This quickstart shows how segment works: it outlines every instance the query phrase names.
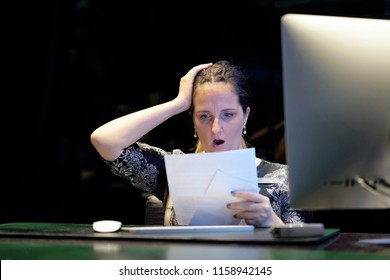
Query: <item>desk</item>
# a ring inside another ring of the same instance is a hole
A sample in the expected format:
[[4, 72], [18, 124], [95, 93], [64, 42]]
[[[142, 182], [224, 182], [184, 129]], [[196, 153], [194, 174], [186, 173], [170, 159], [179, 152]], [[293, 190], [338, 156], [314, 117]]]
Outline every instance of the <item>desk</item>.
[[[0, 259], [5, 260], [100, 260], [146, 260], [150, 259], [159, 260], [218, 260], [254, 260], [258, 259], [271, 260], [284, 260], [288, 259], [301, 260], [343, 259], [354, 260], [367, 260], [371, 259], [380, 260], [390, 259], [390, 246], [358, 242], [359, 240], [366, 239], [390, 238], [390, 234], [360, 233], [340, 233], [328, 239], [318, 243], [290, 242], [268, 242], [210, 241], [170, 240], [139, 238], [126, 238], [121, 234], [95, 235], [90, 225], [78, 224], [13, 223], [0, 225]], [[73, 232], [80, 232], [83, 234], [68, 234]]]

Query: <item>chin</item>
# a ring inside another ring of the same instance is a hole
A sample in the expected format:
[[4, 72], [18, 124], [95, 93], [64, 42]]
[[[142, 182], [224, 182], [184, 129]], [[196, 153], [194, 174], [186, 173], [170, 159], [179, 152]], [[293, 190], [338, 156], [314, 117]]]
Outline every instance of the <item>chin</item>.
[[210, 152], [217, 152], [226, 151], [231, 150], [226, 147], [227, 146], [221, 145], [215, 146], [217, 145], [213, 146], [210, 148]]

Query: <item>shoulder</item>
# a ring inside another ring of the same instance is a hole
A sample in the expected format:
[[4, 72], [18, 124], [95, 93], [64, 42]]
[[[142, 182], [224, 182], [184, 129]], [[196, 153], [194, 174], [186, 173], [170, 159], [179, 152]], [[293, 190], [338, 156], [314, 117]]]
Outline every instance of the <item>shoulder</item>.
[[260, 164], [257, 167], [258, 175], [259, 177], [263, 177], [267, 175], [272, 174], [287, 175], [288, 171], [288, 166], [285, 164], [277, 163], [264, 160], [261, 160]]
[[284, 164], [272, 162], [264, 160], [262, 160], [260, 164], [257, 167], [257, 174], [258, 178], [272, 178], [275, 182], [277, 186], [281, 189], [287, 190], [289, 182], [288, 177], [288, 166]]
[[163, 159], [164, 156], [170, 154], [176, 154], [185, 153], [178, 149], [175, 149], [171, 151], [168, 151], [158, 147], [154, 146], [141, 142], [136, 142], [123, 150], [119, 157], [115, 160], [110, 162], [111, 161], [103, 160], [110, 165], [114, 165], [122, 162], [137, 161], [141, 161], [155, 159], [159, 158]]

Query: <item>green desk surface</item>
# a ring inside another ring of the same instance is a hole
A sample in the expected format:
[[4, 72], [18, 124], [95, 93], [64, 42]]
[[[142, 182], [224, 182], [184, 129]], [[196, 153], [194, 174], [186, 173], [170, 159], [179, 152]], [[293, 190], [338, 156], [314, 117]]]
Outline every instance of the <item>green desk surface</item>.
[[133, 240], [162, 240], [194, 242], [223, 242], [256, 243], [320, 243], [338, 234], [339, 229], [326, 229], [323, 236], [299, 238], [275, 238], [270, 234], [269, 229], [256, 229], [255, 231], [239, 232], [197, 232], [175, 233], [133, 233], [123, 230], [113, 233], [100, 233], [94, 232], [90, 224], [76, 224], [44, 223], [10, 223], [8, 224], [0, 224], [0, 236], [24, 237], [67, 238], [90, 239]]
[[264, 230], [257, 230], [253, 233], [242, 232], [238, 233], [176, 234], [168, 236], [162, 235], [156, 236], [148, 234], [148, 236], [121, 232], [106, 234], [93, 232], [91, 224], [62, 224], [40, 223], [11, 223], [7, 224], [0, 224], [0, 259], [4, 260], [33, 259], [45, 260], [52, 259], [60, 260], [127, 259], [142, 260], [151, 259], [162, 260], [167, 259], [176, 260], [181, 259], [185, 260], [192, 259], [204, 260], [219, 259], [291, 259], [299, 260], [318, 259], [361, 259], [365, 260], [372, 259], [379, 260], [390, 259], [390, 250], [388, 246], [358, 243], [359, 239], [384, 237], [389, 238], [390, 234], [377, 235], [373, 234], [359, 234], [341, 233], [336, 229], [327, 229], [325, 238], [314, 240], [267, 240]]

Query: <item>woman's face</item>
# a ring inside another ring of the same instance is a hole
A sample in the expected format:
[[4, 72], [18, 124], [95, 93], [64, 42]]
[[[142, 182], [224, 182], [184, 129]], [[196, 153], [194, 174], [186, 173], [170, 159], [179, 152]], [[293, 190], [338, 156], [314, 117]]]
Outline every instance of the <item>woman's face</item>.
[[233, 150], [242, 148], [241, 140], [243, 128], [245, 126], [250, 110], [249, 106], [244, 113], [238, 99], [238, 97], [231, 86], [223, 82], [217, 82], [215, 83], [206, 83], [199, 86], [194, 94], [193, 107], [194, 107], [193, 120], [196, 131], [203, 148], [207, 152], [212, 152]]

